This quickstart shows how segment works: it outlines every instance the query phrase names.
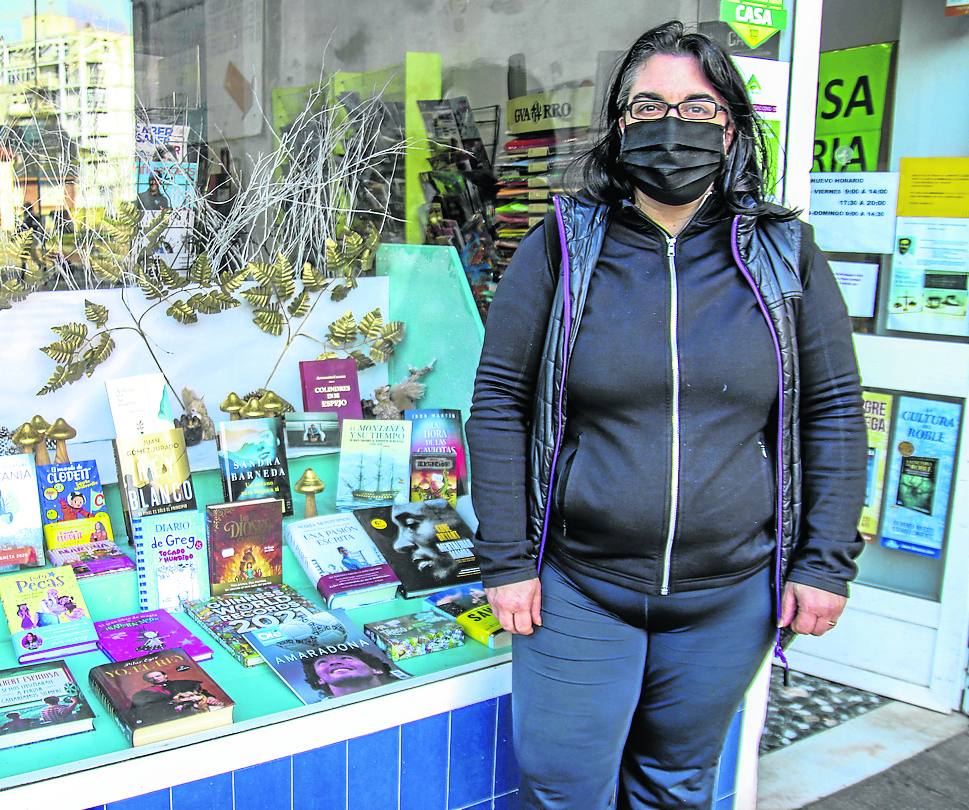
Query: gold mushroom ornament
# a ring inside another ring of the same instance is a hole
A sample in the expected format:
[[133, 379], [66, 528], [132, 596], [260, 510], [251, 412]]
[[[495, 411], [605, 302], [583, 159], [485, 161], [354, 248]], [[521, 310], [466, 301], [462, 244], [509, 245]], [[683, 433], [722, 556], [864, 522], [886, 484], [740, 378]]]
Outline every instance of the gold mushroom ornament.
[[293, 487], [296, 492], [305, 496], [305, 504], [304, 517], [309, 518], [314, 517], [318, 515], [316, 500], [316, 495], [325, 490], [325, 484], [318, 476], [312, 468], [307, 468]]
[[77, 433], [75, 429], [62, 418], [57, 418], [47, 431], [47, 438], [55, 441], [56, 443], [54, 463], [66, 463], [70, 461], [67, 448], [67, 441], [76, 437]]

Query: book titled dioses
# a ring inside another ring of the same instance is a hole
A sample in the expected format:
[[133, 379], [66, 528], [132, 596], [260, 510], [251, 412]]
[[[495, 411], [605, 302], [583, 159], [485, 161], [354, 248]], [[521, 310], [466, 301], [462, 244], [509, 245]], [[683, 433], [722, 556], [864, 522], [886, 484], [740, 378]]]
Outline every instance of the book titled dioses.
[[206, 506], [207, 537], [209, 556], [209, 580], [212, 596], [218, 596], [235, 591], [246, 590], [265, 584], [280, 584], [282, 580], [282, 501], [270, 498], [259, 500]]
[[264, 417], [220, 422], [218, 440], [220, 467], [226, 501], [235, 502], [268, 498], [279, 498], [283, 503], [283, 514], [289, 515], [293, 513], [286, 454], [281, 420], [274, 417]]

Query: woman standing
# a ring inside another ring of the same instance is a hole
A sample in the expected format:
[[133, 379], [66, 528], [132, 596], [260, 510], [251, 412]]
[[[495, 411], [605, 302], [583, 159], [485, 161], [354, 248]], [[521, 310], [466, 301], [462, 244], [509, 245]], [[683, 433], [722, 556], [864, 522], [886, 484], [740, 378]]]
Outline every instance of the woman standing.
[[490, 602], [503, 626], [514, 634], [513, 704], [515, 741], [526, 807], [594, 809], [608, 807], [618, 789], [619, 808], [709, 808], [716, 764], [731, 717], [772, 642], [781, 656], [776, 627], [819, 636], [837, 624], [862, 545], [855, 530], [864, 497], [866, 441], [850, 322], [834, 279], [806, 227], [793, 213], [765, 202], [766, 148], [741, 78], [721, 46], [673, 21], [644, 34], [625, 55], [608, 94], [603, 137], [584, 159], [584, 191], [555, 201], [555, 233], [539, 228], [524, 240], [495, 293], [467, 430], [474, 471], [473, 499], [480, 524], [476, 545]]

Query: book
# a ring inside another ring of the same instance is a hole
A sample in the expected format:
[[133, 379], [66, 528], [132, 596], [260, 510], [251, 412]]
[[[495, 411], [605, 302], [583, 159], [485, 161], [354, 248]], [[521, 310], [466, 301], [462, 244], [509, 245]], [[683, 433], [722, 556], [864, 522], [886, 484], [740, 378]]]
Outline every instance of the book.
[[163, 432], [173, 427], [172, 409], [164, 376], [159, 373], [151, 373], [107, 380], [105, 384], [110, 410], [117, 437]]
[[493, 649], [500, 649], [511, 645], [512, 635], [503, 629], [494, 615], [491, 607], [487, 600], [484, 589], [480, 583], [467, 583], [430, 595], [425, 599], [431, 608], [441, 615], [450, 617], [470, 638]]
[[357, 366], [354, 359], [334, 359], [303, 361], [298, 364], [302, 388], [302, 397], [304, 410], [314, 412], [335, 412], [340, 420], [345, 418], [362, 419], [362, 413]]
[[82, 518], [47, 524], [44, 528], [45, 542], [49, 559], [53, 565], [70, 565], [78, 579], [135, 569], [135, 564], [113, 541], [113, 536], [109, 515], [102, 512], [93, 517]]
[[50, 660], [97, 649], [97, 634], [72, 568], [67, 565], [37, 570], [26, 570], [0, 576], [0, 597], [18, 662], [23, 664]]
[[903, 456], [901, 462], [896, 497], [896, 505], [931, 516], [939, 459], [923, 456]]
[[36, 478], [36, 470], [33, 458], [30, 454], [0, 455], [0, 571], [15, 571], [23, 568], [40, 567], [46, 564]]
[[269, 498], [277, 498], [283, 501], [285, 515], [293, 515], [292, 501], [285, 447], [283, 440], [281, 420], [275, 417], [232, 420], [218, 423], [218, 440], [220, 468], [226, 501], [233, 502]]
[[354, 510], [354, 514], [401, 581], [401, 591], [406, 597], [419, 596], [438, 590], [480, 579], [480, 569], [473, 550], [473, 534], [454, 509], [443, 500]]
[[404, 418], [412, 423], [411, 454], [440, 454], [454, 456], [454, 474], [457, 480], [457, 495], [466, 494], [468, 489], [468, 468], [465, 444], [463, 436], [461, 411], [457, 409], [413, 409], [404, 411]]
[[350, 608], [394, 598], [400, 583], [393, 571], [352, 514], [338, 513], [293, 522], [287, 525], [284, 532], [285, 539], [304, 572], [330, 607]]
[[403, 420], [366, 420], [344, 419], [342, 424], [341, 445], [336, 502], [337, 509], [344, 510], [407, 502], [410, 496], [409, 469], [411, 423]]
[[113, 662], [124, 661], [168, 649], [182, 649], [196, 661], [211, 659], [213, 654], [211, 649], [195, 636], [166, 610], [159, 609], [95, 622], [95, 627], [98, 637], [98, 646]]
[[183, 603], [184, 611], [205, 628], [208, 633], [239, 662], [248, 667], [264, 663], [262, 658], [242, 635], [251, 630], [273, 626], [315, 613], [320, 609], [287, 585], [263, 585], [252, 590], [235, 592], [213, 598], [187, 601]]
[[196, 510], [172, 514], [143, 516], [136, 521], [134, 541], [139, 591], [139, 604], [142, 611], [162, 609], [174, 612], [182, 611], [182, 601], [206, 598], [209, 594], [208, 575], [208, 556], [204, 515]]
[[118, 479], [129, 538], [134, 539], [133, 521], [143, 516], [163, 514], [196, 509], [196, 501], [183, 432], [179, 427], [159, 432], [118, 436], [114, 443], [118, 468]]
[[92, 668], [89, 673], [89, 681], [94, 692], [134, 747], [149, 744], [232, 724], [234, 702], [216, 682], [182, 649], [171, 649], [148, 654], [131, 660], [100, 665]]
[[458, 494], [458, 479], [456, 469], [456, 460], [454, 456], [437, 453], [411, 452], [411, 463], [410, 501], [415, 502], [430, 500], [446, 500], [452, 507], [456, 505]]
[[287, 447], [290, 452], [294, 450], [311, 450], [317, 453], [331, 453], [338, 452], [340, 448], [340, 434], [339, 419], [336, 413], [303, 412], [283, 413], [284, 433]]
[[15, 668], [0, 670], [0, 719], [4, 720], [0, 726], [0, 749], [7, 748], [94, 730], [94, 714], [65, 661], [53, 660], [48, 662]]
[[51, 523], [93, 517], [104, 510], [105, 499], [96, 462], [92, 460], [82, 461], [37, 466], [37, 483], [41, 507], [41, 519], [45, 526]]
[[206, 507], [206, 531], [208, 547], [210, 594], [217, 596], [234, 591], [250, 589], [263, 584], [282, 584], [282, 501], [271, 498], [235, 503], [210, 505]]
[[465, 635], [462, 629], [449, 617], [444, 617], [432, 611], [424, 611], [418, 613], [364, 624], [364, 631], [391, 660], [396, 661], [442, 650], [458, 647], [464, 644]]
[[876, 539], [882, 511], [883, 492], [885, 483], [886, 465], [889, 458], [889, 439], [894, 403], [894, 395], [878, 392], [862, 391], [868, 443], [867, 472], [864, 506], [858, 525], [859, 531], [866, 540], [871, 541]]
[[256, 629], [244, 633], [245, 638], [305, 705], [374, 688], [411, 677], [394, 666], [388, 658], [344, 612], [335, 610], [316, 612], [273, 627]]

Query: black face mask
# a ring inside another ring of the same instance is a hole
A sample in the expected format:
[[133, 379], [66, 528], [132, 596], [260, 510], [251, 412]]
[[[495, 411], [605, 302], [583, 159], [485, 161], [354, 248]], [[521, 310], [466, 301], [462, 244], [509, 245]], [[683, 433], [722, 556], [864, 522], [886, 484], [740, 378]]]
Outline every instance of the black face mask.
[[702, 195], [716, 178], [724, 161], [724, 126], [713, 122], [684, 120], [670, 115], [654, 121], [635, 121], [625, 126], [620, 151], [620, 162], [635, 186], [651, 198], [668, 205], [683, 205], [694, 201]]

